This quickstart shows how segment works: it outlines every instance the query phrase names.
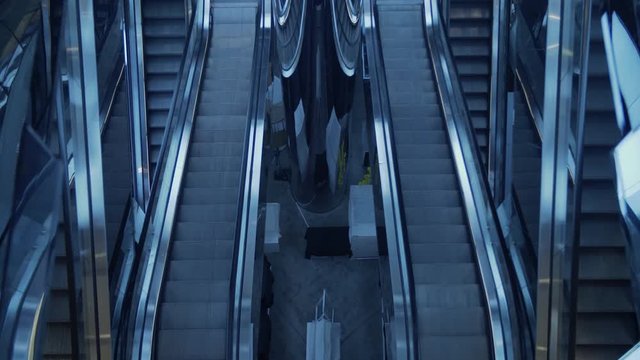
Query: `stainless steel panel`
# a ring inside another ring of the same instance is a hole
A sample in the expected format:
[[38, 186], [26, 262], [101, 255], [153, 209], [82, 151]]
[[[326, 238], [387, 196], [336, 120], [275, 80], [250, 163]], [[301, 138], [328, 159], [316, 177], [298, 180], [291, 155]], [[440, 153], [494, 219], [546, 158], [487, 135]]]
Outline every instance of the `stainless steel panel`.
[[85, 328], [85, 351], [89, 359], [107, 359], [111, 357], [110, 315], [105, 213], [104, 208], [104, 193], [102, 175], [102, 166], [96, 50], [94, 34], [93, 1], [72, 0], [67, 2], [68, 22], [66, 32], [67, 42], [66, 47], [69, 72], [69, 93], [71, 122], [73, 133], [78, 232], [78, 239], [81, 246], [83, 287], [83, 312]]
[[[549, 2], [548, 18], [545, 75], [545, 92], [543, 116], [542, 178], [541, 189], [538, 270], [536, 359], [553, 359], [566, 358], [569, 353], [569, 345], [573, 267], [574, 238], [572, 220], [569, 216], [570, 208], [577, 205], [569, 202], [569, 174], [568, 163], [575, 159], [570, 152], [572, 140], [571, 123], [575, 119], [579, 128], [585, 113], [578, 107], [584, 107], [584, 86], [575, 82], [574, 74], [581, 74], [580, 65], [576, 66], [574, 56], [580, 56], [580, 37], [575, 36], [580, 29], [576, 29], [576, 23], [583, 15], [578, 9], [579, 1], [567, 1], [553, 0]], [[574, 176], [574, 181], [579, 192], [580, 178]], [[590, 7], [589, 3], [585, 1], [584, 5]]]

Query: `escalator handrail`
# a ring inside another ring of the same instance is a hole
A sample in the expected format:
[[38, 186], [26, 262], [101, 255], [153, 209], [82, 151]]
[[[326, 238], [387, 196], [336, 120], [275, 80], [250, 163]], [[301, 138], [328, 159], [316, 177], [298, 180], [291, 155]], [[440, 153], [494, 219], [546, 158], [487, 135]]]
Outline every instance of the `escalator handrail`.
[[438, 0], [424, 0], [424, 10], [426, 38], [429, 45], [436, 82], [449, 135], [451, 147], [460, 185], [462, 198], [465, 205], [470, 233], [474, 242], [475, 252], [486, 301], [492, 344], [493, 359], [516, 359], [519, 353], [515, 331], [518, 329], [515, 314], [516, 307], [513, 300], [508, 272], [504, 267], [506, 257], [503, 251], [504, 240], [497, 219], [497, 212], [490, 195], [489, 187], [479, 154], [479, 149], [457, 73], [452, 54], [440, 16]]
[[241, 192], [239, 214], [237, 226], [238, 241], [234, 249], [234, 257], [232, 266], [230, 320], [228, 335], [230, 358], [235, 360], [254, 359], [254, 332], [260, 327], [253, 324], [252, 306], [254, 289], [254, 276], [257, 250], [260, 192], [262, 175], [264, 136], [266, 125], [266, 100], [270, 59], [272, 27], [272, 0], [263, 0], [259, 2], [258, 17], [258, 28], [255, 36], [251, 81], [252, 86], [247, 117], [249, 125], [245, 137], [245, 148], [242, 172]]
[[377, 18], [375, 0], [364, 0], [363, 9], [363, 19], [364, 39], [366, 46], [366, 54], [370, 80], [372, 111], [382, 194], [392, 292], [393, 310], [393, 330], [395, 342], [395, 353], [397, 359], [418, 359], [418, 352], [417, 329], [413, 303], [414, 293], [411, 269], [408, 252], [408, 243], [403, 231], [402, 218], [402, 208], [400, 200], [397, 167], [391, 127], [391, 113], [384, 66], [384, 61], [381, 50], [379, 29], [376, 22]]
[[179, 75], [179, 84], [174, 94], [174, 101], [163, 143], [163, 148], [154, 177], [148, 209], [145, 218], [139, 243], [136, 250], [136, 259], [133, 271], [136, 276], [136, 281], [130, 284], [124, 296], [129, 299], [130, 303], [122, 306], [131, 313], [123, 315], [119, 325], [126, 327], [117, 340], [117, 352], [119, 356], [136, 359], [152, 357], [159, 299], [167, 262], [169, 245], [177, 208], [177, 203], [182, 182], [199, 93], [200, 85], [203, 76], [210, 31], [210, 0], [199, 0], [196, 4]]

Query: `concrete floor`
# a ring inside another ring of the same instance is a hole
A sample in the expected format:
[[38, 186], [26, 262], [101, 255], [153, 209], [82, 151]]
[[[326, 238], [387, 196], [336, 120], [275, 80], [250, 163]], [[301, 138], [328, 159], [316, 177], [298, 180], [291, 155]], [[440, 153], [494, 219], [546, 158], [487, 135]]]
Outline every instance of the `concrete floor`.
[[[306, 322], [313, 320], [315, 305], [322, 295], [322, 289], [327, 289], [328, 299], [328, 307], [335, 309], [335, 321], [340, 322], [342, 327], [341, 346], [342, 359], [382, 359], [382, 343], [381, 312], [379, 282], [379, 266], [377, 260], [351, 260], [345, 257], [304, 259], [306, 224], [288, 189], [288, 183], [271, 182], [269, 192], [269, 201], [281, 203], [281, 216], [280, 223], [282, 236], [279, 253], [268, 255], [274, 276], [274, 303], [270, 313], [272, 322], [271, 359], [305, 359], [306, 339]], [[339, 214], [346, 211], [344, 204], [329, 214], [320, 217], [305, 213], [305, 218], [314, 225], [334, 223], [340, 218]]]
[[[344, 257], [304, 259], [306, 243], [304, 236], [307, 226], [348, 226], [348, 194], [338, 207], [327, 213], [319, 214], [305, 211], [296, 205], [287, 182], [274, 181], [270, 172], [267, 188], [267, 201], [281, 203], [280, 226], [282, 236], [278, 253], [268, 255], [274, 277], [274, 303], [270, 311], [272, 327], [270, 358], [276, 360], [288, 360], [305, 359], [306, 343], [306, 323], [314, 319], [315, 305], [321, 297], [323, 289], [327, 289], [328, 309], [335, 310], [335, 321], [341, 323], [341, 359], [382, 359], [383, 347], [380, 277], [380, 269], [388, 270], [385, 260], [354, 260]], [[351, 185], [356, 183], [363, 177], [362, 156], [368, 147], [364, 132], [365, 110], [361, 84], [357, 84], [350, 124], [350, 138], [347, 180]], [[279, 157], [281, 167], [287, 167], [289, 155], [286, 149]]]

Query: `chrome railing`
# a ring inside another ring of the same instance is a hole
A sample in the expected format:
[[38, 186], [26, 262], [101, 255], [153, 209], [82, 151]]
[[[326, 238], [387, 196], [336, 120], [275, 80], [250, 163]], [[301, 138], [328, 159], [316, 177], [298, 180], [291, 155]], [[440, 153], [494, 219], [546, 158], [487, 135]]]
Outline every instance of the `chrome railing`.
[[486, 301], [492, 342], [492, 351], [494, 359], [515, 359], [520, 357], [519, 335], [516, 333], [519, 329], [515, 303], [503, 248], [504, 244], [498, 223], [496, 210], [493, 203], [489, 187], [479, 154], [478, 147], [451, 51], [439, 10], [438, 0], [424, 0], [425, 29], [439, 94], [451, 145], [455, 165], [461, 189], [461, 193], [469, 223], [470, 231], [475, 247], [475, 254], [484, 288], [484, 296]]
[[179, 73], [179, 81], [170, 110], [167, 127], [152, 185], [150, 199], [142, 230], [133, 272], [137, 274], [135, 283], [128, 286], [128, 290], [124, 293], [127, 300], [121, 307], [130, 313], [124, 314], [120, 323], [121, 333], [117, 340], [116, 348], [117, 356], [121, 358], [148, 359], [152, 357], [156, 322], [156, 311], [167, 261], [168, 251], [176, 213], [178, 197], [181, 187], [199, 94], [199, 89], [203, 74], [210, 30], [210, 0], [199, 0], [196, 5], [192, 20], [185, 53]]
[[395, 146], [392, 139], [390, 102], [387, 91], [387, 87], [374, 0], [363, 0], [363, 20], [366, 55], [365, 69], [368, 67], [370, 83], [373, 120], [383, 205], [390, 271], [392, 299], [391, 309], [392, 315], [392, 329], [395, 340], [394, 348], [391, 352], [395, 354], [396, 359], [418, 359], [418, 346], [416, 320], [414, 315], [413, 296], [414, 291], [412, 281], [411, 266], [408, 261], [409, 257], [408, 243], [403, 232], [402, 219], [402, 210], [400, 202], [397, 168], [395, 161]]
[[241, 205], [239, 216], [238, 241], [234, 251], [233, 276], [231, 283], [232, 293], [231, 315], [229, 334], [230, 358], [235, 360], [254, 359], [254, 338], [259, 326], [255, 326], [252, 309], [254, 305], [254, 277], [256, 256], [263, 256], [257, 251], [260, 192], [262, 178], [264, 135], [266, 127], [266, 99], [270, 61], [272, 18], [272, 0], [263, 0], [259, 2], [258, 17], [258, 28], [256, 32], [252, 70], [252, 92], [249, 100], [247, 140], [243, 165], [242, 190], [240, 201]]

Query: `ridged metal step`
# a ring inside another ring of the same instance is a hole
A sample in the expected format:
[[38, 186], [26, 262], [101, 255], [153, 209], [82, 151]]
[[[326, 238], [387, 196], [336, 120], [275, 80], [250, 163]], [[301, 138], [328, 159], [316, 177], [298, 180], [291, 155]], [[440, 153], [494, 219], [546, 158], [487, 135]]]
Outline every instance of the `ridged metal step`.
[[493, 1], [489, 0], [450, 0], [448, 36], [464, 94], [466, 98], [471, 117], [475, 118], [473, 122], [478, 144], [480, 148], [483, 161], [487, 162], [489, 139], [489, 116], [490, 112], [489, 103], [490, 95], [491, 61]]
[[186, 39], [185, 5], [183, 1], [173, 0], [156, 1], [150, 0], [145, 0], [142, 5], [144, 46], [145, 84], [147, 108], [147, 118], [149, 150], [150, 173], [153, 173], [158, 158], [173, 94], [177, 83], [177, 74], [179, 70]]

